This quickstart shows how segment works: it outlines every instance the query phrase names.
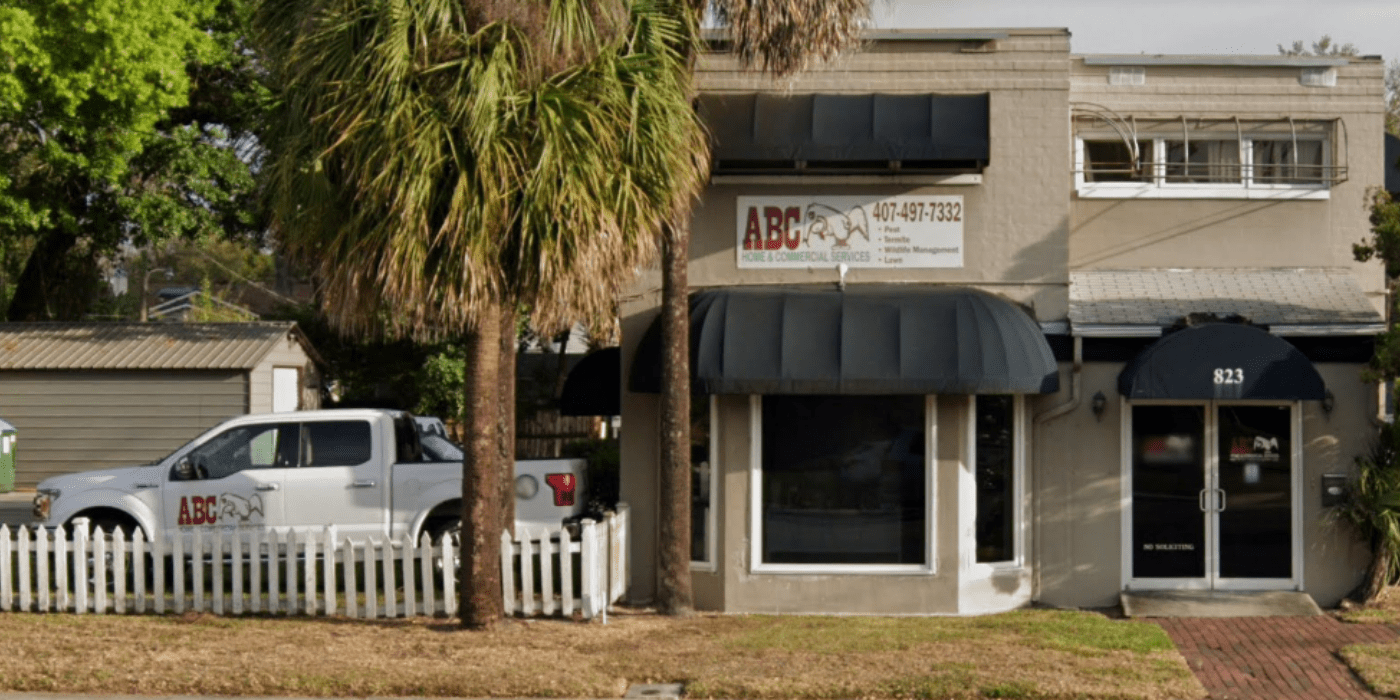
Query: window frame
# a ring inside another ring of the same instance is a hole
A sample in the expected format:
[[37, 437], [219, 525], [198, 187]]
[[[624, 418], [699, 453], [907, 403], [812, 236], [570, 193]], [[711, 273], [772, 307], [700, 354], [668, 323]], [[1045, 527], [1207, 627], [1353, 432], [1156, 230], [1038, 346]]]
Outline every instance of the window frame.
[[705, 545], [706, 560], [690, 560], [690, 570], [697, 572], [716, 572], [718, 568], [716, 527], [718, 522], [719, 478], [720, 471], [718, 429], [719, 422], [718, 395], [710, 394], [708, 398], [709, 422], [709, 461], [710, 465], [709, 484], [709, 495], [710, 501], [706, 516]]
[[976, 562], [977, 536], [976, 532], [977, 516], [976, 450], [977, 438], [977, 395], [968, 395], [966, 429], [966, 453], [960, 489], [962, 493], [960, 512], [964, 521], [962, 531], [970, 533], [968, 540], [963, 543], [969, 554], [967, 558], [969, 571], [990, 574], [1000, 570], [1021, 569], [1026, 566], [1026, 532], [1028, 520], [1027, 508], [1026, 471], [1027, 439], [1026, 405], [1025, 394], [1012, 394], [1012, 477], [1011, 502], [1015, 504], [1012, 510], [1012, 539], [1013, 557], [1008, 560], [989, 562]]
[[[1152, 153], [1145, 159], [1151, 164], [1152, 172], [1148, 182], [1089, 182], [1085, 177], [1088, 165], [1086, 143], [1120, 139], [1115, 135], [1096, 135], [1089, 133], [1076, 134], [1074, 148], [1074, 187], [1080, 199], [1266, 199], [1321, 200], [1330, 199], [1331, 185], [1324, 177], [1315, 183], [1264, 183], [1254, 181], [1254, 141], [1293, 140], [1292, 134], [1252, 134], [1222, 139], [1219, 133], [1200, 133], [1201, 140], [1221, 141], [1242, 141], [1240, 169], [1242, 181], [1224, 183], [1179, 183], [1167, 181], [1167, 141], [1178, 142], [1183, 140], [1180, 135], [1155, 134], [1138, 136], [1137, 140], [1150, 146]], [[1323, 173], [1329, 172], [1335, 165], [1332, 139], [1325, 134], [1298, 134], [1297, 141], [1321, 142]]]
[[937, 512], [937, 395], [924, 395], [925, 431], [924, 473], [925, 483], [925, 562], [921, 564], [805, 564], [765, 563], [762, 558], [763, 483], [762, 442], [763, 438], [762, 395], [750, 395], [750, 429], [749, 530], [750, 542], [749, 571], [756, 574], [784, 574], [929, 575], [937, 573]]

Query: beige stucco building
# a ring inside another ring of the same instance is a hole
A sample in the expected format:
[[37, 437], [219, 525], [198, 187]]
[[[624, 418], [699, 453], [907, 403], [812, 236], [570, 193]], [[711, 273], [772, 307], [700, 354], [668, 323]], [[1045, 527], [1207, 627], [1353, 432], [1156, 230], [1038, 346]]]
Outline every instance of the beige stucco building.
[[[693, 577], [697, 608], [730, 611], [972, 615], [1031, 604], [1102, 607], [1130, 590], [1301, 590], [1330, 606], [1354, 587], [1366, 562], [1366, 550], [1327, 515], [1325, 491], [1367, 446], [1379, 410], [1376, 388], [1359, 377], [1383, 322], [1383, 270], [1352, 260], [1351, 246], [1367, 235], [1366, 189], [1383, 184], [1383, 64], [1375, 57], [1076, 56], [1065, 29], [880, 31], [861, 52], [781, 83], [745, 70], [719, 45], [700, 62], [701, 109], [714, 137], [714, 176], [693, 216], [691, 245], [694, 499]], [[660, 281], [652, 274], [623, 302], [622, 497], [634, 508], [632, 597], [646, 601], [656, 590], [657, 457], [655, 351]]]

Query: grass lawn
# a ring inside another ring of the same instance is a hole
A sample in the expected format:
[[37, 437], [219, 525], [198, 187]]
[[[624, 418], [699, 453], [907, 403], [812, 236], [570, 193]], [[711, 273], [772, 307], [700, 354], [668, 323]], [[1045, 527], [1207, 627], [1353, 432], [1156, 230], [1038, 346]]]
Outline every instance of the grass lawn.
[[[1362, 680], [1377, 694], [1395, 697], [1400, 696], [1400, 642], [1356, 645], [1341, 649], [1341, 657]], [[1400, 590], [1391, 588], [1384, 591], [1377, 602], [1363, 607], [1355, 607], [1338, 613], [1339, 617], [1348, 622], [1363, 624], [1400, 624]]]
[[0, 667], [0, 690], [158, 694], [518, 697], [619, 697], [634, 683], [682, 682], [689, 697], [738, 698], [1144, 698], [1201, 698], [1205, 694], [1163, 631], [1153, 624], [1111, 619], [1089, 612], [1031, 610], [977, 618], [904, 618], [700, 615], [674, 620], [635, 610], [609, 616], [609, 624], [556, 621], [511, 621], [492, 632], [464, 632], [445, 620], [364, 621], [335, 618], [220, 618], [207, 615], [141, 616], [0, 613], [0, 637], [6, 640], [6, 660]]

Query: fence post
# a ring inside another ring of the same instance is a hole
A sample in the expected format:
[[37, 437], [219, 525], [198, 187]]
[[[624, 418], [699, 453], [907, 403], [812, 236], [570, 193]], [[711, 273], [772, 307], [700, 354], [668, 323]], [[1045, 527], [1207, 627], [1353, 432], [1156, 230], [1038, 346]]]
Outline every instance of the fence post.
[[223, 548], [224, 544], [224, 533], [222, 529], [215, 529], [214, 538], [210, 545], [211, 549], [212, 583], [211, 588], [212, 610], [215, 615], [223, 615], [224, 606]]
[[184, 533], [179, 530], [174, 530], [172, 558], [171, 565], [173, 569], [173, 581], [174, 613], [183, 614], [186, 609], [186, 599], [185, 572], [186, 566], [184, 546]]
[[46, 612], [49, 608], [49, 569], [48, 546], [48, 532], [41, 527], [36, 529], [36, 546], [35, 565], [37, 569], [37, 582], [38, 590], [37, 595], [39, 612]]
[[153, 582], [154, 586], [154, 608], [156, 614], [165, 614], [165, 544], [169, 535], [169, 529], [156, 534], [152, 541], [152, 555], [154, 566]]
[[337, 575], [335, 564], [337, 530], [335, 525], [325, 527], [324, 533], [322, 570], [323, 576], [323, 596], [325, 600], [325, 615], [329, 616], [334, 615], [337, 608], [336, 591], [336, 581]]
[[520, 528], [517, 533], [517, 538], [520, 548], [520, 561], [521, 577], [520, 581], [521, 603], [521, 611], [524, 616], [528, 617], [533, 615], [535, 611], [534, 588], [534, 549], [528, 528]]
[[562, 613], [565, 618], [571, 618], [575, 609], [574, 595], [572, 554], [575, 548], [569, 532], [569, 528], [565, 527], [560, 530], [560, 572]]
[[297, 533], [293, 528], [287, 531], [285, 546], [281, 553], [286, 568], [285, 591], [286, 601], [285, 612], [288, 616], [295, 614], [297, 607], [297, 562], [295, 557], [297, 538]]
[[457, 614], [458, 598], [458, 593], [456, 580], [457, 568], [453, 542], [455, 535], [448, 533], [441, 538], [442, 546], [442, 566], [444, 586], [444, 607], [446, 615], [450, 618]]
[[[86, 612], [88, 607], [88, 573], [87, 548], [89, 533], [89, 522], [87, 518], [78, 518], [73, 521], [73, 548], [72, 553], [74, 577], [72, 582], [75, 593], [75, 613], [81, 614]], [[23, 588], [21, 590], [21, 604], [26, 611], [28, 607], [28, 553], [27, 538], [22, 536], [20, 544], [22, 548], [21, 557], [21, 576]]]
[[12, 551], [11, 532], [8, 525], [0, 525], [0, 610], [7, 611], [13, 610], [12, 584]]
[[553, 562], [555, 557], [551, 534], [546, 528], [540, 531], [540, 540], [539, 544], [541, 569], [540, 573], [541, 583], [542, 613], [547, 616], [552, 616], [556, 608], [554, 595]]
[[402, 557], [403, 586], [405, 597], [404, 605], [405, 617], [414, 617], [417, 613], [414, 569], [417, 559], [417, 549], [411, 536], [407, 533], [403, 533], [400, 538]]
[[135, 612], [139, 614], [145, 612], [147, 608], [145, 580], [146, 576], [146, 564], [145, 547], [146, 541], [144, 530], [138, 528], [133, 531], [132, 544], [132, 563], [134, 587], [134, 604]]
[[232, 584], [232, 614], [241, 615], [244, 609], [243, 592], [243, 533], [235, 529], [230, 539], [230, 557]]
[[194, 612], [206, 612], [204, 577], [204, 543], [203, 534], [201, 528], [194, 528], [193, 539], [190, 555], [192, 570], [193, 604]]
[[394, 565], [395, 552], [392, 537], [386, 537], [383, 546], [382, 556], [383, 570], [384, 608], [384, 615], [386, 619], [391, 619], [397, 616], [397, 602]]
[[365, 589], [366, 599], [365, 616], [370, 619], [378, 618], [378, 587], [376, 573], [377, 556], [376, 551], [377, 541], [371, 538], [365, 542], [364, 557]]
[[[252, 578], [255, 582], [254, 587], [256, 591], [252, 603], [252, 612], [256, 613], [260, 611], [263, 595], [267, 594], [267, 602], [265, 609], [270, 613], [276, 613], [277, 567], [276, 563], [277, 533], [271, 530], [255, 533], [254, 537], [257, 543], [254, 549], [255, 559]], [[267, 555], [263, 556], [262, 552], [265, 548]]]
[[314, 616], [318, 605], [317, 596], [315, 556], [316, 548], [316, 540], [314, 531], [306, 531], [304, 535], [303, 556], [303, 587], [305, 591], [303, 598], [303, 613], [308, 616]]
[[504, 601], [504, 614], [509, 616], [514, 614], [516, 598], [514, 570], [514, 543], [508, 530], [503, 530], [501, 537], [501, 572]]
[[600, 605], [598, 598], [599, 558], [597, 530], [599, 526], [591, 519], [583, 519], [581, 531], [581, 583], [582, 611], [584, 619], [591, 619], [598, 614]]
[[423, 583], [423, 608], [425, 616], [430, 617], [436, 614], [435, 588], [436, 583], [432, 574], [433, 547], [431, 543], [431, 539], [428, 534], [424, 533], [420, 535], [419, 548], [420, 558], [419, 563], [421, 576]]
[[343, 567], [346, 602], [346, 615], [352, 618], [356, 617], [358, 605], [358, 595], [355, 568], [355, 546], [353, 541], [347, 539], [343, 545], [344, 552]]
[[119, 527], [114, 527], [112, 533], [112, 576], [114, 593], [113, 598], [113, 609], [116, 614], [124, 614], [126, 610], [126, 549], [124, 531]]
[[18, 547], [18, 561], [19, 576], [18, 580], [19, 594], [19, 609], [24, 612], [30, 612], [32, 603], [31, 594], [31, 561], [29, 532], [28, 528], [20, 527], [17, 532], [19, 536]]

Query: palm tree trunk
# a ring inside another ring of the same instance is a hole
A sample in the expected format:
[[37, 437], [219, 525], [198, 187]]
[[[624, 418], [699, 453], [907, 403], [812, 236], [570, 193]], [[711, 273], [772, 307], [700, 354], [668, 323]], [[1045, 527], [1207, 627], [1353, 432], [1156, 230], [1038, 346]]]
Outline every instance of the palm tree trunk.
[[517, 315], [513, 304], [503, 304], [500, 316], [498, 403], [498, 438], [502, 496], [502, 521], [501, 528], [514, 534], [515, 507], [516, 503], [514, 487], [517, 407], [516, 408]]
[[1376, 601], [1389, 584], [1392, 574], [1390, 565], [1394, 558], [1393, 546], [1383, 538], [1381, 542], [1376, 546], [1371, 563], [1367, 571], [1366, 578], [1362, 594], [1362, 604], [1368, 604]]
[[474, 629], [491, 628], [503, 618], [504, 610], [500, 575], [502, 504], [503, 489], [500, 483], [500, 447], [497, 441], [497, 426], [500, 411], [499, 386], [501, 303], [493, 300], [484, 304], [475, 326], [467, 334], [467, 361], [465, 421], [468, 433], [465, 445], [462, 482], [461, 577], [459, 585], [459, 612], [462, 626]]
[[691, 490], [690, 467], [690, 388], [688, 320], [688, 226], [667, 225], [663, 239], [662, 258], [663, 285], [661, 330], [663, 342], [660, 471], [659, 476], [658, 609], [662, 614], [684, 616], [694, 611], [690, 569]]

